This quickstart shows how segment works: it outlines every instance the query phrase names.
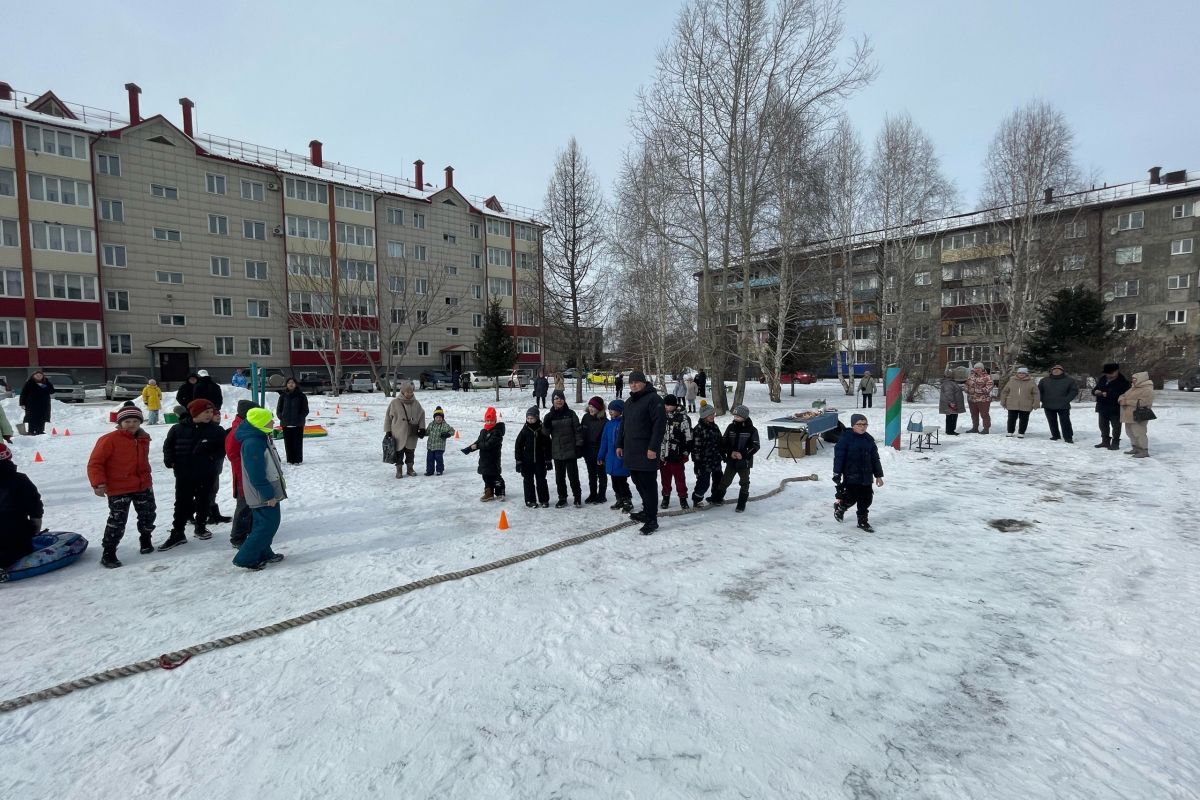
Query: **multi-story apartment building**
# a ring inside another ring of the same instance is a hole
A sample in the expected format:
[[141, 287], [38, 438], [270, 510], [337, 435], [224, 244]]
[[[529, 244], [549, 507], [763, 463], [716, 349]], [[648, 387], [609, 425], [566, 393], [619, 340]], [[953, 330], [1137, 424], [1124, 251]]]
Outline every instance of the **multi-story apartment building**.
[[[880, 356], [899, 335], [911, 343], [904, 349], [913, 364], [939, 369], [982, 361], [992, 367], [1008, 367], [1018, 355], [1005, 352], [1005, 328], [1012, 323], [1013, 290], [1033, 301], [1060, 287], [1086, 286], [1103, 296], [1116, 328], [1162, 337], [1167, 357], [1195, 364], [1200, 356], [1200, 264], [1195, 248], [1200, 237], [1200, 174], [1181, 170], [1164, 174], [1156, 166], [1146, 180], [1057, 196], [1050, 191], [1034, 212], [1023, 215], [1001, 208], [915, 223], [903, 232], [863, 232], [848, 242], [812, 242], [797, 248], [793, 269], [803, 270], [806, 279], [782, 283], [795, 285], [799, 324], [820, 325], [844, 353], [853, 353], [858, 370], [879, 368]], [[723, 288], [715, 275], [709, 277], [716, 296], [705, 324], [766, 337], [772, 296], [779, 292], [780, 257], [774, 250], [757, 259], [751, 283], [752, 308], [746, 312], [740, 278]], [[1013, 280], [1015, 259], [1025, 275]], [[896, 263], [895, 249], [902, 249], [901, 264]], [[899, 236], [903, 247], [892, 246]]]
[[368, 365], [411, 375], [424, 368], [471, 369], [473, 344], [489, 299], [499, 299], [519, 345], [521, 365], [534, 368], [541, 364], [540, 324], [542, 224], [528, 210], [508, 211], [496, 198], [470, 198], [455, 189], [453, 167], [447, 167], [440, 188], [424, 182], [423, 162], [415, 161], [412, 181], [325, 161], [321, 142], [313, 140], [305, 156], [194, 131], [193, 102], [181, 98], [181, 127], [161, 116], [141, 117], [139, 88], [128, 83], [128, 117], [62, 102], [51, 91], [31, 99], [0, 83], [0, 365], [10, 373], [40, 368], [74, 372], [87, 381], [113, 371], [145, 373], [172, 384], [201, 366], [222, 378], [251, 362], [287, 370]]

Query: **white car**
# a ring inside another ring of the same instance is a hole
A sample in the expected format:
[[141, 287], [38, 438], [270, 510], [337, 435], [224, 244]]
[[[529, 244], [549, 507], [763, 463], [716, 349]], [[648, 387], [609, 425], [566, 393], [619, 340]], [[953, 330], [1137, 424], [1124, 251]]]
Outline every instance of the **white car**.
[[131, 400], [141, 398], [142, 389], [147, 385], [149, 379], [147, 376], [123, 373], [115, 375], [107, 384], [105, 388], [105, 395], [107, 400]]
[[374, 380], [370, 372], [352, 372], [345, 375], [343, 383], [343, 391], [348, 392], [363, 392], [365, 393], [374, 392], [376, 388]]
[[518, 372], [514, 371], [505, 376], [496, 377], [486, 376], [479, 372], [473, 371], [468, 373], [472, 389], [486, 389], [495, 388], [499, 384], [500, 388], [525, 388], [527, 384], [525, 376]]

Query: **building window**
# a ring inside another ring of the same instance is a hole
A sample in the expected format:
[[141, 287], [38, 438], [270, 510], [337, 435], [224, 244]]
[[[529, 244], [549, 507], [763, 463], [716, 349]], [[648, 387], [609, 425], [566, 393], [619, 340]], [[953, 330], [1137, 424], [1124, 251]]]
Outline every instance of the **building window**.
[[511, 251], [507, 249], [489, 247], [487, 250], [487, 256], [488, 264], [492, 266], [511, 267]]
[[98, 174], [107, 175], [114, 177], [119, 177], [121, 173], [120, 157], [116, 155], [104, 154], [97, 154], [97, 170]]
[[519, 240], [532, 241], [536, 241], [537, 237], [536, 233], [536, 229], [532, 226], [521, 224], [516, 225], [516, 238]]
[[228, 236], [228, 218], [224, 216], [211, 214], [208, 217], [209, 233], [215, 235]]
[[417, 278], [414, 282], [414, 294], [419, 295], [426, 295], [428, 292], [428, 278]]
[[123, 205], [123, 201], [115, 200], [102, 199], [100, 202], [101, 210], [101, 218], [107, 221], [120, 222], [124, 222]]
[[292, 330], [292, 350], [316, 351], [329, 350], [331, 341], [329, 333], [323, 331], [303, 330]]
[[1193, 204], [1183, 203], [1185, 204], [1177, 204], [1172, 207], [1172, 218], [1175, 219], [1185, 218], [1189, 216], [1200, 216], [1200, 201]]
[[243, 235], [244, 239], [261, 240], [265, 240], [265, 222], [245, 219], [243, 219]]
[[443, 233], [443, 238], [445, 242], [451, 245], [456, 245], [457, 239], [455, 235], [447, 233]]
[[405, 324], [407, 318], [406, 309], [391, 308], [390, 313], [390, 317], [392, 325], [401, 325]]
[[0, 246], [7, 247], [17, 247], [20, 245], [19, 238], [19, 227], [17, 221], [13, 219], [0, 219]]
[[298, 178], [286, 178], [285, 183], [285, 190], [287, 198], [327, 204], [327, 187], [323, 184]]
[[268, 265], [266, 261], [250, 260], [246, 260], [244, 264], [245, 270], [245, 278], [252, 280], [259, 280], [264, 281], [268, 279]]
[[350, 244], [368, 247], [375, 247], [375, 230], [370, 227], [339, 222], [335, 225], [338, 244]]
[[100, 347], [99, 323], [83, 321], [45, 320], [38, 320], [38, 327], [39, 347], [89, 348], [96, 348]]
[[1190, 238], [1186, 239], [1175, 240], [1171, 241], [1171, 256], [1190, 254], [1193, 252], [1193, 239]]
[[151, 183], [150, 188], [151, 196], [166, 199], [178, 199], [178, 189], [174, 187]]
[[1115, 297], [1129, 297], [1138, 296], [1140, 292], [1140, 279], [1131, 279], [1133, 280], [1120, 281], [1113, 285], [1113, 293]]
[[240, 191], [242, 199], [261, 202], [265, 200], [265, 188], [262, 182], [247, 180], [244, 179], [240, 181]]
[[269, 318], [269, 301], [264, 299], [247, 299], [247, 317], [254, 318]]
[[289, 292], [288, 301], [290, 311], [296, 313], [307, 313], [312, 314], [317, 313], [328, 314], [332, 309], [331, 297], [327, 294], [307, 292]]
[[331, 262], [328, 256], [310, 254], [288, 253], [288, 273], [292, 275], [310, 277], [330, 278], [332, 274], [331, 269]]
[[127, 266], [126, 247], [122, 245], [105, 244], [102, 248], [102, 252], [103, 264], [106, 266], [123, 268]]
[[0, 347], [25, 347], [25, 323], [23, 319], [0, 319]]
[[213, 297], [213, 316], [233, 317], [232, 306], [232, 299], [228, 297]]
[[520, 353], [525, 354], [533, 354], [540, 353], [540, 341], [535, 337], [518, 337], [518, 348]]
[[169, 229], [156, 227], [152, 229], [152, 235], [155, 240], [174, 242], [181, 242], [181, 232], [176, 229]]
[[471, 286], [471, 294], [472, 298], [477, 299], [482, 299], [482, 285], [476, 284]]
[[976, 243], [976, 232], [956, 234], [944, 237], [942, 241], [942, 249], [950, 251], [975, 247]]
[[387, 255], [392, 258], [405, 258], [405, 244], [399, 241], [389, 240], [387, 243]]
[[30, 200], [49, 202], [70, 206], [91, 207], [91, 185], [86, 182], [69, 179], [37, 174], [28, 174], [27, 179]]
[[1124, 265], [1141, 263], [1143, 259], [1142, 246], [1137, 246], [1119, 247], [1115, 249], [1115, 263], [1118, 265]]
[[1172, 276], [1168, 276], [1167, 283], [1167, 289], [1185, 289], [1190, 287], [1190, 283], [1191, 273], [1187, 274], [1184, 274]]
[[1187, 321], [1187, 310], [1183, 309], [1175, 309], [1166, 311], [1166, 324], [1170, 325], [1179, 324], [1185, 324]]
[[425, 213], [415, 212], [412, 214], [413, 222], [413, 227], [417, 229], [425, 229], [425, 218], [426, 220]]
[[270, 338], [258, 337], [252, 337], [248, 339], [249, 351], [249, 355], [263, 357], [271, 356], [272, 352], [272, 341]]
[[455, 297], [449, 297], [444, 297], [446, 305], [451, 306], [457, 306], [459, 302], [459, 298]]
[[402, 294], [405, 290], [406, 284], [406, 280], [404, 276], [389, 276], [388, 283], [390, 292], [394, 294]]
[[1087, 227], [1086, 222], [1081, 222], [1078, 221], [1064, 224], [1064, 239], [1074, 239], [1085, 238], [1087, 231]]
[[108, 353], [115, 355], [132, 355], [132, 338], [131, 334], [123, 333], [110, 333], [108, 336]]
[[932, 272], [922, 272], [914, 275], [914, 285], [922, 286], [923, 285], [931, 285], [932, 281]]
[[446, 332], [448, 336], [452, 336], [456, 337], [459, 336], [460, 329], [457, 327], [446, 327]]
[[472, 315], [472, 326], [476, 328], [483, 328], [483, 315], [480, 313], [476, 313]]
[[428, 356], [430, 352], [430, 346], [429, 342], [425, 341], [417, 341], [417, 352], [418, 356]]
[[26, 123], [25, 128], [25, 146], [27, 150], [82, 160], [88, 160], [86, 139], [82, 136]]
[[481, 234], [481, 229], [479, 223], [469, 223], [469, 230], [471, 237], [476, 239], [480, 238]]
[[1137, 330], [1137, 319], [1138, 315], [1134, 313], [1115, 315], [1113, 319], [1115, 331], [1128, 331]]
[[1064, 271], [1082, 270], [1086, 263], [1085, 256], [1076, 254], [1077, 255], [1068, 255], [1063, 258], [1061, 262], [1061, 269]]
[[287, 235], [291, 237], [312, 239], [326, 242], [329, 238], [329, 224], [327, 220], [289, 215], [286, 217]]
[[458, 275], [458, 267], [451, 265], [444, 265], [444, 269], [447, 275]]
[[[529, 270], [534, 268], [534, 258], [532, 253], [520, 252], [518, 255], [518, 268]], [[874, 281], [876, 287], [878, 284], [878, 280], [877, 277]]]
[[95, 301], [97, 297], [96, 278], [92, 276], [62, 272], [47, 272], [39, 271], [34, 273], [35, 291], [35, 297], [49, 299], [88, 301]]
[[159, 313], [159, 324], [163, 326], [180, 327], [186, 326], [186, 319], [184, 315], [170, 314], [163, 314]]
[[93, 234], [92, 229], [69, 225], [60, 225], [43, 222], [32, 222], [31, 226], [32, 234], [32, 245], [34, 249], [56, 251], [72, 253], [93, 253]]
[[1182, 345], [1168, 345], [1165, 349], [1165, 354], [1167, 358], [1176, 359], [1184, 359], [1186, 356], [1186, 346]]
[[125, 290], [106, 290], [106, 307], [107, 311], [124, 312], [129, 312], [129, 293]]
[[15, 171], [11, 169], [0, 168], [0, 196], [7, 196], [14, 197], [16, 193], [16, 180]]
[[23, 297], [23, 278], [21, 270], [17, 269], [0, 269], [0, 296], [4, 297], [17, 298]]
[[0, 119], [0, 147], [13, 147], [13, 141], [12, 126], [10, 121], [6, 119]]
[[423, 262], [427, 260], [427, 249], [425, 245], [414, 245], [414, 260]]
[[160, 271], [156, 271], [155, 276], [156, 282], [161, 283], [180, 285], [184, 283], [184, 276], [182, 272]]
[[230, 336], [219, 336], [214, 338], [214, 354], [217, 356], [230, 356], [234, 355], [234, 337]]
[[1119, 215], [1117, 228], [1120, 231], [1136, 229], [1140, 229], [1144, 227], [1144, 211], [1135, 211]]
[[927, 244], [915, 244], [913, 251], [913, 258], [916, 260], [925, 259], [931, 256], [932, 246], [933, 245]]
[[510, 223], [507, 221], [490, 218], [486, 220], [487, 232], [490, 235], [509, 237], [511, 233]]
[[377, 332], [360, 330], [341, 330], [341, 345], [343, 350], [374, 351], [379, 350], [379, 337]]
[[490, 295], [499, 296], [512, 296], [513, 290], [513, 283], [511, 279], [503, 278], [488, 278], [488, 290]]
[[339, 277], [350, 280], [369, 282], [375, 282], [376, 276], [375, 266], [373, 262], [348, 259], [338, 259], [338, 266]]
[[394, 357], [404, 355], [406, 351], [405, 342], [399, 341], [392, 341], [391, 346], [391, 351]]
[[226, 193], [226, 177], [220, 174], [206, 173], [206, 191], [209, 193], [223, 195]]
[[403, 209], [395, 207], [387, 207], [387, 220], [389, 224], [400, 226], [404, 225], [403, 220]]
[[335, 190], [335, 205], [338, 207], [369, 212], [373, 212], [374, 208], [372, 196], [364, 192], [336, 187]]
[[210, 272], [212, 276], [227, 278], [231, 276], [230, 261], [229, 257], [220, 257], [214, 256], [210, 258]]
[[482, 258], [481, 254], [471, 254], [471, 267], [474, 269], [481, 269], [482, 265]]

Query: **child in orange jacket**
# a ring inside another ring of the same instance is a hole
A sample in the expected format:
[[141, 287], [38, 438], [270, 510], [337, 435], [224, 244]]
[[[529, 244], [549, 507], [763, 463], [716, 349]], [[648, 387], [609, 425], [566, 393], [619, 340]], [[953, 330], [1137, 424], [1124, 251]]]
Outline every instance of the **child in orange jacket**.
[[136, 511], [141, 554], [155, 551], [150, 538], [155, 526], [156, 510], [149, 457], [150, 436], [141, 429], [143, 419], [141, 410], [128, 402], [117, 412], [117, 429], [101, 437], [95, 444], [87, 465], [88, 478], [95, 494], [108, 499], [109, 515], [103, 536], [101, 565], [109, 569], [123, 566], [116, 556], [116, 549], [124, 534], [131, 504]]

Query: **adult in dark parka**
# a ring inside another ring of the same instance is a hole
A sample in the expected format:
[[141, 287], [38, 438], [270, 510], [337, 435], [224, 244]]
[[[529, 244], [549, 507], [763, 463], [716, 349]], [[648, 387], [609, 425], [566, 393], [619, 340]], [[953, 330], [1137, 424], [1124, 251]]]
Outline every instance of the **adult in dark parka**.
[[308, 399], [294, 378], [288, 378], [283, 392], [278, 395], [276, 414], [282, 429], [287, 464], [299, 464], [303, 462], [303, 440], [304, 428], [309, 411]]
[[1098, 379], [1092, 393], [1096, 398], [1095, 410], [1097, 414], [1102, 440], [1095, 448], [1106, 448], [1112, 450], [1120, 450], [1121, 429], [1119, 397], [1131, 388], [1131, 383], [1120, 371], [1120, 365], [1116, 363], [1106, 363], [1103, 368], [1103, 373]]
[[546, 400], [549, 390], [549, 381], [544, 375], [540, 374], [533, 380], [533, 394], [536, 405], [543, 409], [546, 408]]
[[24, 409], [24, 420], [27, 432], [32, 435], [39, 435], [44, 433], [45, 425], [51, 420], [51, 396], [57, 391], [52, 383], [41, 370], [34, 372], [26, 382], [19, 395], [19, 406]]
[[643, 511], [632, 514], [631, 518], [644, 523], [640, 533], [647, 535], [658, 529], [657, 516], [658, 505], [657, 478], [659, 467], [658, 458], [666, 428], [666, 415], [662, 399], [653, 385], [649, 384], [643, 371], [632, 371], [629, 377], [630, 394], [625, 406], [617, 442], [617, 455], [622, 458], [625, 468], [629, 470], [643, 504]]
[[1042, 378], [1038, 385], [1041, 405], [1046, 415], [1050, 429], [1052, 441], [1062, 439], [1068, 444], [1073, 443], [1073, 429], [1070, 417], [1071, 403], [1078, 396], [1078, 386], [1074, 379], [1066, 373], [1062, 365], [1056, 364], [1051, 368], [1049, 376]]
[[219, 384], [213, 381], [206, 370], [201, 370], [197, 373], [198, 379], [193, 391], [193, 399], [204, 399], [210, 401], [214, 406], [218, 414], [218, 420], [223, 402], [223, 394]]
[[179, 388], [176, 395], [176, 404], [185, 408], [195, 397], [195, 388], [200, 376], [196, 373], [192, 373], [187, 378], [185, 382]]

